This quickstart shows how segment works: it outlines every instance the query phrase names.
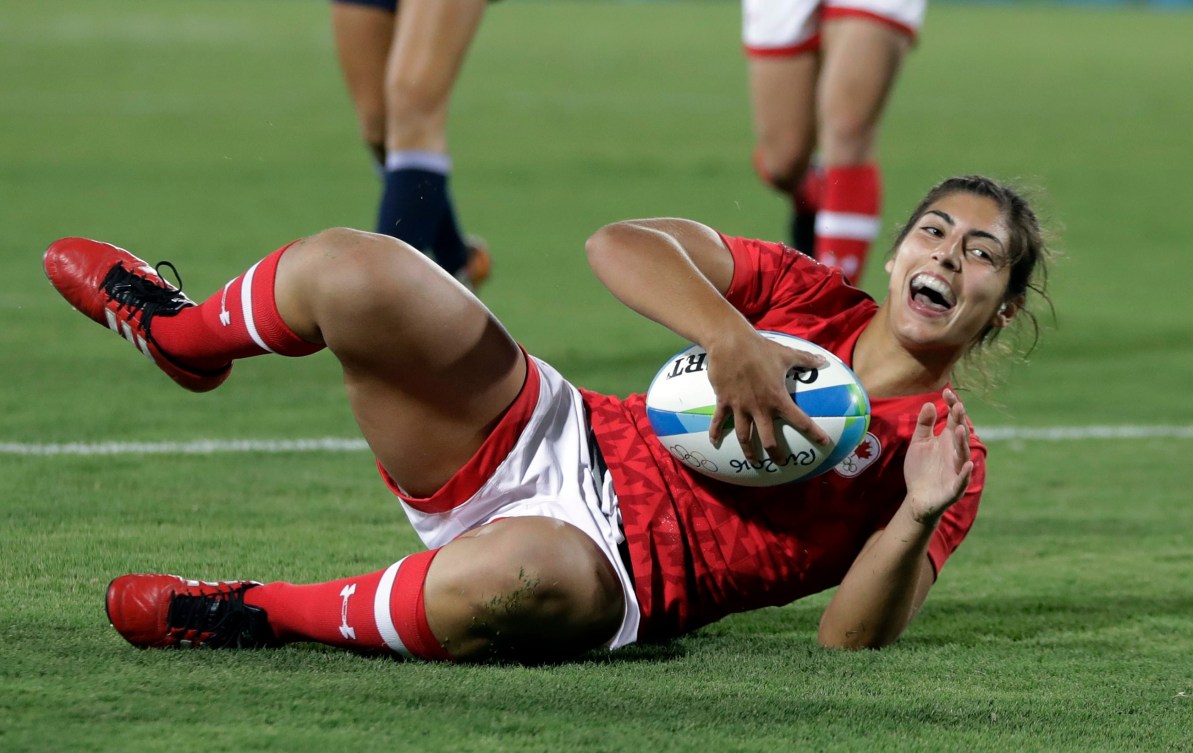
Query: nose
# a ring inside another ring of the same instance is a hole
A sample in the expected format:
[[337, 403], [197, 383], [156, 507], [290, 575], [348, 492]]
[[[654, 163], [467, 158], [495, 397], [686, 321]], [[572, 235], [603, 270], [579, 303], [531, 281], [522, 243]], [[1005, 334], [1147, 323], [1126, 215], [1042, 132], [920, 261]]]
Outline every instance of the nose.
[[960, 268], [960, 261], [964, 251], [963, 246], [964, 242], [964, 238], [959, 238], [952, 242], [945, 241], [940, 244], [933, 254], [933, 259], [948, 269], [955, 271]]

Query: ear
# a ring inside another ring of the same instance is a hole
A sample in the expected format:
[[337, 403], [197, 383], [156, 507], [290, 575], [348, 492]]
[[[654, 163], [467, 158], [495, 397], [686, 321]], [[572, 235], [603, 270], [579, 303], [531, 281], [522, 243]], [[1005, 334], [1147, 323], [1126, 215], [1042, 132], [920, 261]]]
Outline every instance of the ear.
[[893, 255], [890, 259], [888, 259], [884, 266], [885, 271], [888, 275], [892, 273], [894, 261]]
[[991, 326], [1001, 329], [1010, 325], [1017, 314], [1024, 304], [1024, 300], [1021, 296], [1016, 298], [1003, 302], [996, 311], [991, 320]]

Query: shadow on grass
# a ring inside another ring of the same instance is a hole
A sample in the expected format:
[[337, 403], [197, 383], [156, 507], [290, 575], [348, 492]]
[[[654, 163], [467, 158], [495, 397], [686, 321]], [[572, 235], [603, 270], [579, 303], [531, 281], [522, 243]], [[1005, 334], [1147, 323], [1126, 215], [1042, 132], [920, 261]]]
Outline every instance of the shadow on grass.
[[[587, 664], [605, 665], [642, 663], [647, 664], [662, 664], [681, 660], [687, 657], [689, 649], [677, 640], [663, 643], [634, 644], [615, 650], [595, 649], [572, 657], [562, 658], [530, 660], [495, 659], [482, 662], [461, 662], [467, 666], [516, 667], [522, 668], [553, 667]], [[406, 660], [388, 653], [370, 653], [354, 652], [315, 643], [297, 643], [280, 650], [308, 656], [315, 654], [326, 654], [330, 656], [354, 656], [365, 661], [402, 663]], [[269, 650], [253, 651], [254, 655], [268, 655]]]
[[907, 634], [907, 642], [925, 646], [966, 645], [993, 640], [1018, 641], [1058, 641], [1080, 645], [1088, 641], [1114, 640], [1107, 633], [1133, 627], [1145, 622], [1175, 618], [1183, 620], [1193, 619], [1193, 594], [1108, 596], [1084, 591], [1050, 600], [1039, 595], [976, 601], [944, 600], [935, 603], [929, 602]]

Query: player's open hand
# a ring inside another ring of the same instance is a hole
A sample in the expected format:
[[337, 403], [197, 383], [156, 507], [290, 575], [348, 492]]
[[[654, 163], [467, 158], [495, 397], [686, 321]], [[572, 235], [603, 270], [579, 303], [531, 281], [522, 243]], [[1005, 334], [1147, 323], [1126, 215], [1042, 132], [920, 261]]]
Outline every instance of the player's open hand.
[[937, 419], [936, 406], [929, 401], [921, 408], [904, 463], [904, 475], [912, 514], [920, 523], [934, 523], [942, 513], [961, 498], [969, 482], [974, 467], [969, 448], [969, 432], [964, 405], [953, 391], [945, 389], [944, 396], [948, 411], [945, 427], [938, 436], [934, 430]]
[[708, 376], [717, 399], [710, 429], [710, 442], [719, 445], [730, 424], [746, 458], [753, 463], [761, 460], [759, 448], [773, 459], [781, 457], [775, 419], [784, 420], [810, 441], [823, 447], [831, 445], [829, 436], [795, 404], [786, 388], [786, 374], [792, 367], [821, 368], [827, 365], [821, 356], [783, 346], [756, 333], [750, 333], [706, 346], [709, 361]]

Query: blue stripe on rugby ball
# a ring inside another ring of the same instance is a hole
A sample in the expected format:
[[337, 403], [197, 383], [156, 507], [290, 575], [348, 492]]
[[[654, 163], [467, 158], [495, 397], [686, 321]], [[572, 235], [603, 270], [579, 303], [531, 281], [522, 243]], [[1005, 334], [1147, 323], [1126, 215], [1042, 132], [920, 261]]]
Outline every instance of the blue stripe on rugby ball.
[[[854, 417], [866, 415], [868, 406], [864, 394], [853, 384], [844, 384], [817, 389], [800, 391], [791, 395], [802, 410], [811, 417]], [[656, 434], [662, 436], [700, 432], [707, 432], [711, 424], [711, 415], [707, 412], [674, 412], [657, 409], [647, 406], [647, 416]]]
[[791, 395], [798, 406], [810, 417], [847, 417], [865, 415], [868, 411], [868, 403], [855, 384], [848, 383], [823, 388], [797, 391]]
[[815, 473], [811, 474], [805, 478], [820, 474], [837, 466], [855, 450], [862, 441], [869, 426], [869, 416], [847, 417], [843, 431], [833, 451], [829, 456], [818, 468]]
[[658, 436], [662, 437], [699, 432], [707, 433], [711, 425], [711, 415], [698, 413], [681, 413], [659, 410], [648, 406], [647, 415], [653, 429]]

